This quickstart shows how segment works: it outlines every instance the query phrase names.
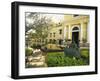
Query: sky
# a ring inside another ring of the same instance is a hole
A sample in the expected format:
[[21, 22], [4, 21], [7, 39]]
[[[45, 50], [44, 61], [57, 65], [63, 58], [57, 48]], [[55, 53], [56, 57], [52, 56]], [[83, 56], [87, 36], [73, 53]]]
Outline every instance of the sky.
[[53, 22], [57, 23], [61, 22], [64, 18], [64, 15], [62, 14], [45, 14], [49, 17], [51, 17]]
[[[46, 17], [51, 18], [54, 23], [58, 23], [64, 20], [64, 15], [62, 14], [51, 14], [47, 13], [49, 14], [41, 13], [41, 16], [48, 16]], [[28, 19], [27, 17], [27, 21], [30, 23], [32, 23], [32, 19], [30, 18]], [[31, 13], [26, 13], [26, 17], [27, 16]]]

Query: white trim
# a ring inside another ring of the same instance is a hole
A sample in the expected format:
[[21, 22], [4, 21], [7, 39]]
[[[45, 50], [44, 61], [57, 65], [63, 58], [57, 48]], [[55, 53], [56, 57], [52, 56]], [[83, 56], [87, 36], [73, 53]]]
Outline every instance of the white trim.
[[71, 32], [80, 32], [80, 30], [74, 30]]

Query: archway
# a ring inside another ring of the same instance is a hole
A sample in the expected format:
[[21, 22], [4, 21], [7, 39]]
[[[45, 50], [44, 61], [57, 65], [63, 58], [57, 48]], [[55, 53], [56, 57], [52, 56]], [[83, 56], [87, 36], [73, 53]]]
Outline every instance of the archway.
[[72, 42], [75, 42], [79, 48], [79, 28], [78, 27], [74, 27], [72, 30]]

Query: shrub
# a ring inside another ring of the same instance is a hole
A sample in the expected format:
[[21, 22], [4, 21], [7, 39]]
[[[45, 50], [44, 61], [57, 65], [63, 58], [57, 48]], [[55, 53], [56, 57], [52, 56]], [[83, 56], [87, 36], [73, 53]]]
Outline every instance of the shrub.
[[79, 49], [75, 43], [74, 41], [70, 46], [68, 49], [67, 46], [64, 50], [64, 54], [69, 57], [73, 57], [80, 58], [81, 56], [80, 57], [80, 53]]
[[33, 51], [33, 49], [29, 47], [25, 48], [25, 55], [28, 56], [32, 55]]
[[39, 44], [35, 45], [37, 44], [33, 44], [31, 47], [35, 49], [40, 49], [41, 47], [41, 45]]
[[63, 52], [59, 52], [55, 53], [48, 53], [47, 58], [47, 62], [46, 60], [48, 67], [52, 67], [65, 66], [73, 66], [86, 65], [88, 64], [85, 60], [80, 58], [76, 59], [77, 58], [69, 57], [65, 56]]
[[64, 51], [65, 56], [69, 57], [73, 57], [80, 58], [81, 57], [79, 51], [73, 48], [65, 48]]
[[36, 48], [36, 44], [34, 44], [30, 47], [35, 48]]
[[81, 56], [84, 58], [89, 58], [89, 49], [81, 49]]
[[70, 44], [70, 48], [75, 48], [73, 49], [79, 50], [79, 49], [76, 43], [74, 41]]

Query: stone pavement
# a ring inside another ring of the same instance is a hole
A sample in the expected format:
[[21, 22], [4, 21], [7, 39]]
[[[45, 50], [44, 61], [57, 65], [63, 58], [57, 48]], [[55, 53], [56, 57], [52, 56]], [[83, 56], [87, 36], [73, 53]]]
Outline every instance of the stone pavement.
[[35, 53], [34, 50], [32, 55], [27, 57], [27, 60], [26, 67], [33, 67], [31, 68], [38, 67], [47, 67], [47, 65], [45, 61], [46, 56], [42, 53], [45, 53], [40, 50], [37, 50]]

